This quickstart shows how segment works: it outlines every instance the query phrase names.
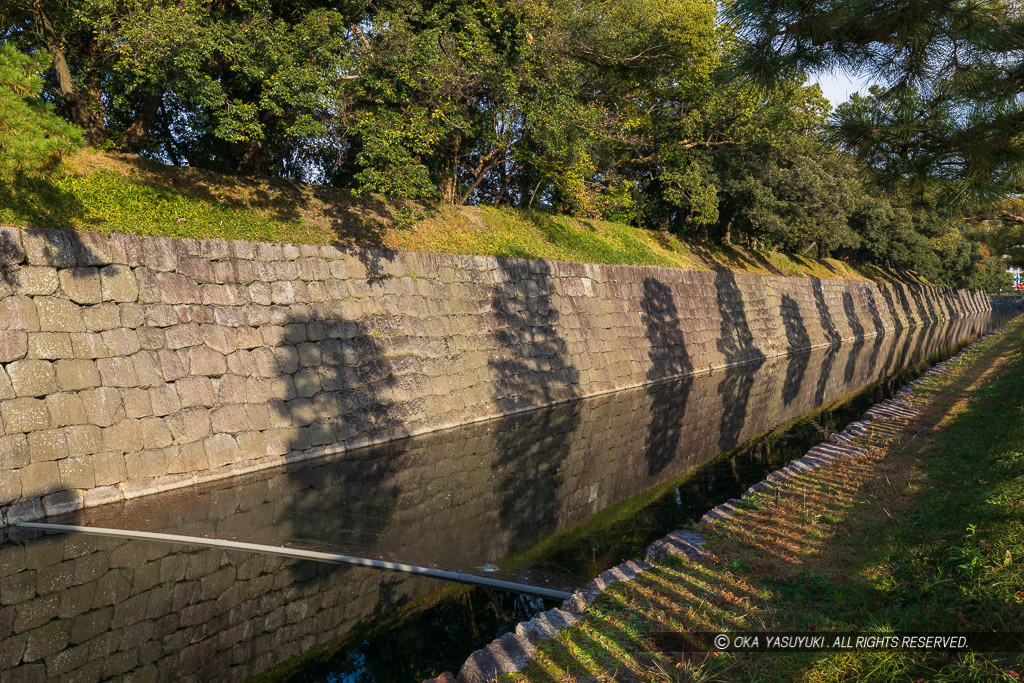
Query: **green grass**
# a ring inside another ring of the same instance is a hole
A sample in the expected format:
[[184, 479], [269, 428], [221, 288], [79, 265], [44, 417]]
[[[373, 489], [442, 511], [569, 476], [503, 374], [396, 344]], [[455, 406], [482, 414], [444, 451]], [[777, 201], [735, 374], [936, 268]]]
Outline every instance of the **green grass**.
[[644, 637], [654, 630], [709, 631], [1024, 631], [1024, 319], [1018, 319], [1003, 333], [976, 347], [949, 372], [918, 390], [922, 417], [887, 436], [875, 436], [869, 457], [805, 475], [785, 489], [779, 502], [767, 497], [743, 508], [732, 521], [704, 529], [718, 564], [695, 565], [673, 560], [629, 583], [617, 584], [600, 597], [585, 618], [543, 648], [527, 672], [506, 679], [548, 681], [630, 679], [667, 681], [708, 680], [916, 681], [1017, 680], [1024, 667], [1023, 653], [923, 654], [894, 652], [694, 654], [684, 659], [652, 655]]
[[421, 251], [564, 260], [608, 264], [645, 265], [833, 279], [916, 280], [913, 275], [869, 267], [854, 267], [834, 259], [819, 259], [733, 247], [721, 248], [687, 244], [669, 233], [640, 229], [623, 224], [505, 208], [390, 205], [377, 196], [357, 196], [345, 191], [275, 179], [221, 175], [188, 169], [170, 168], [137, 157], [85, 150], [66, 161], [61, 171], [43, 180], [0, 180], [0, 224], [199, 238], [210, 237], [310, 244], [362, 244]]

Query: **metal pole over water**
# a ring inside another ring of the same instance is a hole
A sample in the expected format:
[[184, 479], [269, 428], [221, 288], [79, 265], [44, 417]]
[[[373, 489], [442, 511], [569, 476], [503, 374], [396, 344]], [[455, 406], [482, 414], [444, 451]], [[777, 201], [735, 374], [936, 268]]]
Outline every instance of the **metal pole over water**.
[[141, 531], [37, 522], [20, 522], [15, 525], [19, 528], [89, 534], [139, 540], [157, 541], [259, 553], [339, 565], [353, 565], [420, 575], [470, 585], [494, 588], [554, 599], [567, 599], [572, 595], [568, 592], [467, 574], [393, 562], [307, 550], [211, 538]]

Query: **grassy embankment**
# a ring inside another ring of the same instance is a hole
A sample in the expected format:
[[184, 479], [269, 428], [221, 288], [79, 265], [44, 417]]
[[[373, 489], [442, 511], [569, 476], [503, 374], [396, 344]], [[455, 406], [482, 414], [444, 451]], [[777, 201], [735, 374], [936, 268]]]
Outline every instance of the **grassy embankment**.
[[837, 260], [733, 248], [725, 249], [689, 245], [668, 234], [604, 221], [579, 220], [540, 212], [478, 207], [394, 207], [373, 196], [355, 197], [344, 191], [285, 181], [223, 175], [163, 166], [137, 157], [84, 150], [66, 161], [59, 172], [46, 180], [0, 183], [0, 224], [114, 232], [128, 232], [198, 238], [211, 237], [314, 244], [367, 244], [408, 250], [549, 259], [614, 264], [650, 265], [836, 279], [913, 279], [912, 275], [898, 274], [871, 267], [854, 267]]
[[980, 344], [945, 374], [917, 390], [921, 417], [911, 423], [880, 423], [872, 430], [868, 457], [820, 470], [788, 485], [777, 502], [770, 497], [747, 504], [735, 519], [703, 529], [718, 563], [690, 564], [673, 559], [632, 582], [616, 585], [598, 599], [588, 617], [546, 645], [527, 671], [504, 680], [569, 681], [614, 680], [698, 681], [703, 680], [929, 680], [1019, 680], [1024, 667], [1023, 653], [976, 653], [949, 656], [890, 652], [692, 655], [683, 659], [651, 655], [644, 636], [653, 631], [959, 631], [1024, 632], [1024, 319], [1017, 319], [1003, 333]]

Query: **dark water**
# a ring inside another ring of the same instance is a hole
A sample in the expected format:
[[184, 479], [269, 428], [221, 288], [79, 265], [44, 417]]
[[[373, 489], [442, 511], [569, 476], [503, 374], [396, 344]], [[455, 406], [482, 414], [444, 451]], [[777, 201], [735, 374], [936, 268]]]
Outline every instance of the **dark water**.
[[[295, 464], [240, 478], [76, 513], [63, 522], [214, 537], [380, 558], [572, 590], [610, 566], [640, 556], [648, 543], [694, 520], [861, 416], [865, 409], [993, 325], [992, 317], [978, 317], [924, 327], [600, 397], [345, 454], [334, 460]], [[157, 543], [53, 535], [12, 540], [0, 546], [0, 676], [55, 677], [70, 671], [87, 680], [130, 672], [155, 679], [244, 678], [306, 652], [304, 660], [276, 673], [304, 680], [388, 681], [419, 679], [457, 668], [469, 653], [547, 605], [539, 599], [360, 568], [340, 568], [262, 556]]]

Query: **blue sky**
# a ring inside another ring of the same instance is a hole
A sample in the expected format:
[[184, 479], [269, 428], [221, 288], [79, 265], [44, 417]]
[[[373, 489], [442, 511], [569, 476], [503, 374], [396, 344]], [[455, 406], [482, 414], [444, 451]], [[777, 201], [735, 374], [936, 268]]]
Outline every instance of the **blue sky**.
[[845, 72], [830, 73], [824, 72], [810, 76], [808, 82], [817, 83], [821, 86], [824, 96], [831, 102], [834, 107], [845, 101], [855, 92], [865, 93], [869, 84], [869, 79], [852, 75]]

